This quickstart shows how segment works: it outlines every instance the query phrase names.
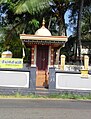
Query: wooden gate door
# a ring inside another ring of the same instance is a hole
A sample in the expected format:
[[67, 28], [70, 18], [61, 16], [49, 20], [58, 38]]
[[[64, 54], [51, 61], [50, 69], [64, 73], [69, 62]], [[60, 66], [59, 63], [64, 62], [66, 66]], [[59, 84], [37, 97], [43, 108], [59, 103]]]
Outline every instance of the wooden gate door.
[[38, 46], [37, 47], [37, 55], [36, 59], [37, 57], [36, 62], [37, 69], [36, 78], [36, 86], [39, 87], [47, 87], [48, 85], [48, 74], [47, 76], [48, 72], [47, 74], [48, 64], [48, 56], [49, 46], [40, 45]]

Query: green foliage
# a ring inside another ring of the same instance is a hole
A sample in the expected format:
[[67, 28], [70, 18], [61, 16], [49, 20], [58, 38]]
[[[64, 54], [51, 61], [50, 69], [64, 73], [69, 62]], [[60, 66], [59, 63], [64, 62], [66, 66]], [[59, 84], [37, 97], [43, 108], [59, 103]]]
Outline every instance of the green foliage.
[[90, 33], [91, 27], [91, 9], [90, 11], [91, 7], [91, 4], [89, 7], [85, 7], [83, 12], [82, 23], [81, 29], [82, 33], [81, 31], [82, 35], [82, 40], [86, 40], [84, 41], [88, 40], [87, 41], [91, 40], [91, 31]]
[[[30, 34], [34, 34], [36, 30], [40, 27], [39, 23], [42, 23], [43, 16], [46, 20], [46, 25], [48, 28], [52, 33], [54, 35], [62, 34], [62, 30], [63, 32], [64, 30], [66, 35], [66, 29], [68, 25], [69, 24], [65, 24], [65, 21], [64, 16], [67, 10], [69, 10], [71, 11], [70, 22], [70, 27], [73, 27], [74, 25], [74, 33], [76, 33], [77, 29], [77, 23], [78, 17], [77, 17], [79, 10], [79, 0], [39, 0], [0, 0], [0, 5], [1, 3], [0, 10], [1, 14], [0, 15], [1, 20], [0, 21], [0, 52], [1, 52], [6, 49], [8, 45], [12, 51], [14, 55], [12, 56], [17, 57], [22, 57], [22, 46], [19, 36], [19, 34], [23, 33]], [[90, 0], [86, 1], [87, 0], [84, 0], [84, 11], [82, 14], [83, 16], [81, 28], [82, 28], [82, 39], [91, 39], [91, 34], [90, 36], [87, 32], [89, 29], [90, 24], [89, 19], [89, 18], [91, 15], [91, 14], [89, 14], [87, 9], [90, 4], [91, 3]], [[67, 56], [71, 55], [68, 51], [63, 48], [63, 54], [64, 52]], [[69, 49], [71, 49], [71, 45], [69, 42]], [[87, 8], [86, 7], [87, 5]]]
[[23, 0], [21, 1], [17, 0], [19, 1], [16, 3], [15, 9], [15, 13], [20, 14], [28, 11], [30, 14], [34, 14], [44, 10], [47, 6], [48, 9], [49, 5], [48, 1], [51, 1], [49, 0], [25, 0], [27, 1]]
[[0, 0], [0, 4], [5, 3], [9, 2], [7, 1], [9, 0]]

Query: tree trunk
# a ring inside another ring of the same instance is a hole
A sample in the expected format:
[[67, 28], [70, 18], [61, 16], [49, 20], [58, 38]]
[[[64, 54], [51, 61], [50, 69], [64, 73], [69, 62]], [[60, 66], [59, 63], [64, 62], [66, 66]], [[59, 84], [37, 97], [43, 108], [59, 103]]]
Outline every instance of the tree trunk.
[[60, 17], [59, 24], [59, 35], [58, 33], [59, 37], [61, 35], [66, 36], [67, 35], [66, 30], [64, 17], [64, 13], [63, 15], [60, 15], [63, 17]]
[[82, 12], [83, 8], [84, 0], [81, 0], [79, 6], [78, 20], [77, 27], [77, 37], [78, 51], [78, 58], [80, 65], [81, 63], [81, 26]]
[[74, 44], [74, 62], [78, 61], [77, 60], [77, 39]]
[[52, 16], [50, 16], [48, 27], [49, 31], [50, 29], [52, 18]]

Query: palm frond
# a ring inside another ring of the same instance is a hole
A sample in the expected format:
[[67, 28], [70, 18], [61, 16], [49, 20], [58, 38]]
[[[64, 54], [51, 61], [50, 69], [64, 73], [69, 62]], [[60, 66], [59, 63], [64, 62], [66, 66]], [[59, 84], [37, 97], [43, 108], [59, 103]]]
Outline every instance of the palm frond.
[[7, 3], [7, 0], [0, 0], [0, 4], [5, 3]]
[[51, 0], [25, 0], [27, 1], [24, 0], [23, 1], [17, 2], [15, 9], [15, 13], [18, 14], [19, 14], [26, 12], [30, 12], [28, 13], [32, 14], [36, 12], [39, 12], [44, 9], [50, 7], [49, 2]]

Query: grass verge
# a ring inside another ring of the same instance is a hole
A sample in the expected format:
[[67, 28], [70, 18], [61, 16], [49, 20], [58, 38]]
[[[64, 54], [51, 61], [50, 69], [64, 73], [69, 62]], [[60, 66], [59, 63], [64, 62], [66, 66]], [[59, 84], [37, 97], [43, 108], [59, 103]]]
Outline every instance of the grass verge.
[[3, 98], [7, 99], [5, 98], [17, 98], [15, 99], [19, 98], [23, 99], [21, 98], [34, 99], [39, 99], [37, 98], [44, 99], [74, 99], [87, 100], [91, 100], [91, 94], [84, 95], [78, 94], [65, 93], [61, 94], [57, 94], [43, 95], [34, 95], [36, 94], [23, 95], [19, 94], [21, 93], [17, 93], [13, 95], [0, 95], [1, 100]]

